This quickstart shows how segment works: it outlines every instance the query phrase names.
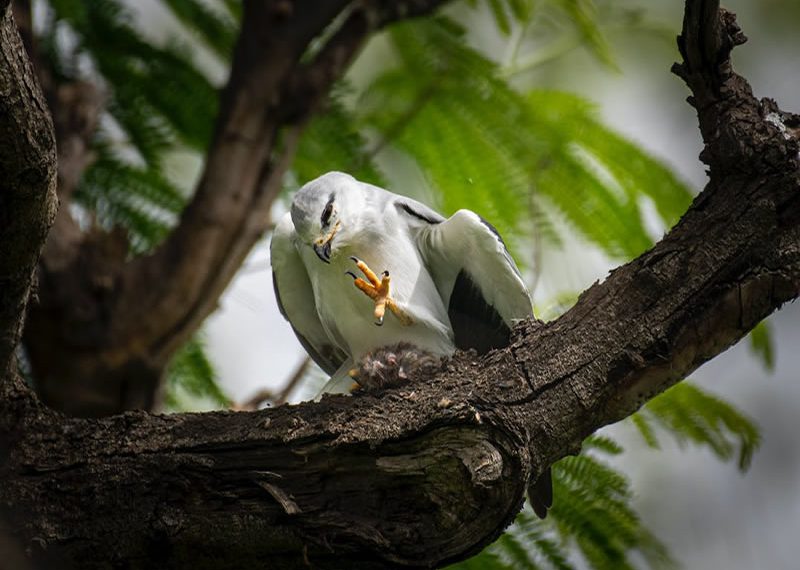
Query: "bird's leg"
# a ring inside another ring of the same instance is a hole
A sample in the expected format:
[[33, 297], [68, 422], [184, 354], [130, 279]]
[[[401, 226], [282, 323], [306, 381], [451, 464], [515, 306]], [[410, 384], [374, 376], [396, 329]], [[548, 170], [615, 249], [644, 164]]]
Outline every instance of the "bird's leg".
[[390, 277], [388, 271], [384, 271], [379, 279], [377, 275], [368, 267], [366, 263], [355, 257], [351, 257], [360, 271], [364, 274], [366, 280], [356, 276], [355, 274], [349, 271], [346, 273], [354, 279], [354, 285], [374, 301], [375, 305], [374, 311], [374, 315], [377, 325], [382, 325], [386, 309], [388, 308], [400, 321], [404, 325], [409, 325], [413, 322], [410, 316], [403, 310], [398, 305], [389, 295], [390, 287]]

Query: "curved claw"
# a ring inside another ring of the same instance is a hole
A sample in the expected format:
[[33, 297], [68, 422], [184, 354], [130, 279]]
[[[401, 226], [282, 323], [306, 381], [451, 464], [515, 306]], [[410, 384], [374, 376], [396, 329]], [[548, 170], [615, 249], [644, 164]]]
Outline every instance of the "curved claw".
[[354, 280], [358, 278], [354, 273], [350, 271], [346, 271], [345, 274], [351, 276]]
[[377, 326], [383, 326], [384, 321], [384, 317], [382, 316], [379, 318], [378, 318], [374, 324]]
[[360, 259], [355, 256], [351, 256], [348, 258], [356, 263], [359, 263], [360, 261]]

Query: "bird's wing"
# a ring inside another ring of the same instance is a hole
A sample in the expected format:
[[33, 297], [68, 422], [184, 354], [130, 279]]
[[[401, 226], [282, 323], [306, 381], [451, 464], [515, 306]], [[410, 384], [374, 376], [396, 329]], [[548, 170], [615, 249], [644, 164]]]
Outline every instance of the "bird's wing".
[[456, 347], [462, 349], [474, 349], [479, 353], [508, 345], [512, 324], [533, 315], [531, 301], [521, 276], [502, 239], [494, 228], [473, 211], [460, 210], [447, 219], [431, 218], [430, 222], [421, 226], [418, 232], [417, 240], [420, 252], [448, 311]]
[[311, 284], [305, 267], [295, 245], [295, 228], [288, 212], [276, 227], [273, 233], [270, 250], [274, 289], [281, 313], [290, 324], [299, 340], [312, 359], [329, 375], [334, 374], [347, 359], [347, 355], [331, 341], [320, 321]]
[[[441, 218], [427, 209], [414, 211], [420, 205], [412, 202], [410, 216], [416, 218], [411, 227], [416, 227], [419, 250], [448, 309], [456, 347], [460, 349], [474, 349], [480, 354], [509, 345], [511, 325], [532, 315], [532, 303], [521, 276], [502, 239], [494, 227], [472, 211], [460, 210], [448, 219]], [[536, 481], [530, 481], [528, 489], [529, 499], [538, 517], [544, 519], [553, 501], [551, 469], [547, 468]]]

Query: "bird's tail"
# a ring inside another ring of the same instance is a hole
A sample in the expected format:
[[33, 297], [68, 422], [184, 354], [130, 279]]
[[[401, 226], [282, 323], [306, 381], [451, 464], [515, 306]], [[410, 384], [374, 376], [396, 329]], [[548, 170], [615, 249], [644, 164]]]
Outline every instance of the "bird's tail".
[[319, 401], [323, 394], [329, 393], [334, 394], [349, 394], [352, 390], [354, 381], [349, 372], [354, 368], [353, 360], [348, 358], [336, 371], [326, 383], [315, 398], [315, 401]]
[[548, 510], [553, 504], [553, 499], [552, 478], [551, 469], [547, 468], [544, 473], [534, 481], [530, 482], [528, 488], [528, 497], [532, 507], [537, 516], [541, 519], [546, 518]]

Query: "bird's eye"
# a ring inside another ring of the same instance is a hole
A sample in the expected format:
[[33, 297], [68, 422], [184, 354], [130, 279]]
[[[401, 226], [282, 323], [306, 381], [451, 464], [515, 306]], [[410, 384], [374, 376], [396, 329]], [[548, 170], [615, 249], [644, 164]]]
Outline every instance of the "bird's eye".
[[322, 225], [328, 225], [330, 219], [333, 212], [333, 202], [329, 201], [323, 211], [321, 217], [321, 221]]

